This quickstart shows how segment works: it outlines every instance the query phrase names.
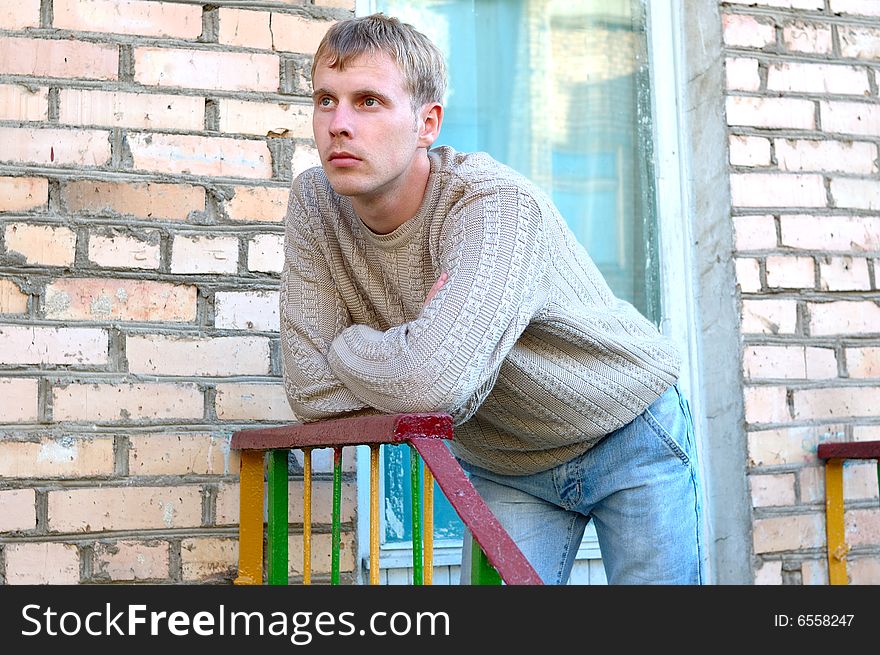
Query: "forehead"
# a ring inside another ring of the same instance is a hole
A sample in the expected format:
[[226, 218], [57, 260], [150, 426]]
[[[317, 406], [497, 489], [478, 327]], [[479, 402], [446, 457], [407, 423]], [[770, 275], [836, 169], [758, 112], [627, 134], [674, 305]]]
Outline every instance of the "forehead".
[[313, 81], [314, 89], [346, 90], [352, 88], [371, 87], [391, 91], [406, 93], [406, 84], [402, 73], [396, 61], [389, 54], [381, 53], [365, 53], [354, 57], [348, 60], [343, 68], [328, 66], [324, 57], [316, 63]]

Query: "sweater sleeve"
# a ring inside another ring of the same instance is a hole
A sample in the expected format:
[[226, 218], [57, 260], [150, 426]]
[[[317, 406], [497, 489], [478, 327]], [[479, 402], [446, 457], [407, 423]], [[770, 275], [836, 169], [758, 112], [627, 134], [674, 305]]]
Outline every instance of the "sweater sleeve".
[[456, 204], [444, 219], [440, 249], [440, 269], [449, 273], [448, 281], [416, 319], [383, 332], [364, 325], [351, 325], [334, 338], [327, 357], [334, 374], [363, 402], [387, 412], [417, 412], [440, 411], [452, 414], [457, 424], [471, 417], [490, 391], [506, 356], [543, 302], [543, 281], [550, 254], [546, 251], [544, 219], [536, 198], [515, 186], [494, 186]]
[[332, 277], [329, 266], [317, 243], [306, 211], [296, 194], [294, 185], [289, 198], [284, 244], [285, 260], [281, 277], [280, 298], [280, 328], [283, 378], [287, 397], [293, 411], [299, 419], [307, 421], [331, 418], [367, 408], [366, 403], [358, 399], [336, 376], [328, 364], [327, 354], [334, 337], [351, 324], [351, 319]]

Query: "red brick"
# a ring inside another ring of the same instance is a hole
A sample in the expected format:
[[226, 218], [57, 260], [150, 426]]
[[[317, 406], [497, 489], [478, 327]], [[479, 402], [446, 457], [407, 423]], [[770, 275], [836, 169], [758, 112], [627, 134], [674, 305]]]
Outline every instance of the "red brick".
[[130, 373], [152, 375], [213, 376], [247, 375], [267, 375], [270, 371], [269, 339], [265, 337], [181, 337], [158, 335], [139, 336], [133, 334], [127, 338], [126, 351]]
[[12, 37], [4, 37], [0, 42], [0, 74], [73, 79], [116, 80], [118, 72], [118, 47], [114, 45], [97, 44], [65, 39], [61, 40]]
[[3, 423], [25, 423], [37, 421], [38, 416], [38, 380], [29, 378], [0, 378], [0, 398], [3, 398]]
[[48, 202], [48, 182], [47, 178], [25, 177], [0, 177], [0, 212], [18, 212], [38, 209], [45, 210]]
[[187, 135], [155, 134], [129, 134], [129, 141], [135, 169], [170, 173], [251, 178], [272, 178], [272, 161], [270, 152], [264, 141], [236, 139], [223, 137], [207, 137]]
[[11, 280], [0, 279], [0, 315], [5, 314], [23, 314], [27, 313], [28, 307], [28, 295], [22, 292], [16, 283]]
[[59, 478], [82, 479], [92, 477], [114, 475], [114, 437], [82, 436], [66, 436], [59, 438], [41, 436], [38, 441], [0, 441], [0, 478]]
[[143, 280], [117, 280], [98, 278], [63, 278], [47, 284], [44, 302], [45, 317], [54, 319], [151, 321], [172, 322], [193, 322], [196, 317], [197, 289], [193, 286]]
[[53, 27], [58, 29], [162, 37], [173, 37], [183, 39], [195, 39], [202, 33], [202, 8], [198, 6], [177, 4], [170, 2], [163, 2], [136, 0], [91, 0], [87, 3], [80, 0], [54, 0], [53, 11]]
[[35, 225], [24, 223], [11, 223], [6, 225], [4, 232], [6, 247], [8, 253], [22, 256], [27, 264], [49, 266], [70, 266], [74, 262], [76, 243], [76, 233], [66, 227], [47, 225]]
[[276, 223], [282, 222], [286, 213], [289, 191], [288, 187], [263, 187], [235, 186], [234, 191], [234, 196], [226, 202], [226, 213], [230, 220], [237, 221], [271, 222]]
[[196, 485], [168, 487], [132, 487], [67, 489], [48, 492], [48, 528], [50, 532], [96, 532], [110, 530], [163, 529], [197, 527], [201, 526], [201, 489]]
[[45, 121], [48, 117], [48, 87], [31, 88], [18, 84], [0, 84], [0, 120], [29, 121]]
[[127, 422], [143, 419], [163, 420], [178, 419], [202, 419], [204, 400], [201, 392], [194, 383], [145, 383], [139, 384], [107, 383], [75, 383], [53, 388], [53, 417], [55, 421]]
[[12, 585], [78, 584], [80, 580], [79, 571], [79, 554], [75, 545], [60, 543], [35, 542], [33, 543], [10, 543], [5, 545], [4, 550], [6, 565], [6, 583]]
[[272, 13], [272, 30], [274, 38], [273, 47], [276, 50], [302, 53], [307, 54], [314, 54], [322, 38], [333, 24], [333, 21], [322, 21], [304, 18], [296, 15], [290, 14]]
[[97, 365], [102, 365], [108, 363], [108, 335], [106, 330], [89, 328], [61, 328], [37, 326], [11, 325], [0, 325], [0, 364], [8, 364]]
[[92, 214], [108, 214], [168, 220], [186, 220], [191, 212], [200, 212], [205, 210], [206, 193], [204, 187], [185, 184], [141, 183], [120, 183], [96, 181], [73, 181], [62, 186], [62, 199], [68, 211]]
[[165, 541], [156, 540], [144, 541], [124, 540], [112, 542], [99, 542], [94, 545], [94, 575], [100, 579], [107, 578], [112, 581], [168, 580], [169, 574], [169, 544]]
[[270, 133], [283, 134], [287, 137], [294, 138], [311, 139], [313, 135], [311, 118], [312, 116], [311, 105], [303, 105], [291, 103], [269, 103], [228, 99], [222, 99], [220, 103], [220, 128], [222, 132], [265, 136]]
[[219, 32], [218, 39], [220, 43], [235, 46], [257, 48], [267, 50], [272, 50], [272, 33], [270, 27], [270, 13], [266, 11], [253, 11], [221, 7], [219, 11]]
[[280, 79], [280, 64], [277, 55], [163, 48], [136, 47], [134, 51], [135, 67], [135, 81], [146, 86], [176, 87], [217, 90], [278, 92]]
[[0, 127], [0, 143], [4, 144], [0, 157], [3, 161], [47, 165], [76, 165], [86, 167], [104, 166], [110, 162], [110, 132], [98, 130]]
[[35, 493], [34, 489], [16, 489], [14, 490], [0, 490], [0, 506], [3, 510], [0, 514], [0, 532], [35, 530], [36, 526]]
[[79, 125], [111, 126], [150, 129], [201, 130], [204, 126], [205, 102], [204, 98], [189, 96], [90, 90], [84, 89], [60, 89], [60, 101], [59, 122], [63, 124]]

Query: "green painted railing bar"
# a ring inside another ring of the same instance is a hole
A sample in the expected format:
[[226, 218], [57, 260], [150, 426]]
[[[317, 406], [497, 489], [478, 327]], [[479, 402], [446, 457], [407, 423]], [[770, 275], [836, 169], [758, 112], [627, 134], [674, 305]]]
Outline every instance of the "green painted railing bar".
[[267, 554], [267, 579], [269, 585], [288, 585], [288, 450], [284, 449], [269, 450], [268, 463], [268, 495]]
[[422, 490], [420, 475], [420, 459], [416, 450], [410, 445], [410, 472], [412, 507], [412, 541], [413, 563], [413, 585], [423, 585], [423, 563], [421, 522]]
[[339, 585], [340, 581], [340, 554], [341, 542], [340, 538], [341, 508], [341, 489], [342, 467], [342, 449], [338, 447], [334, 449], [333, 487], [331, 547], [331, 585]]
[[475, 539], [472, 544], [471, 571], [471, 583], [474, 585], [502, 585], [502, 579], [498, 572], [490, 563], [487, 557]]

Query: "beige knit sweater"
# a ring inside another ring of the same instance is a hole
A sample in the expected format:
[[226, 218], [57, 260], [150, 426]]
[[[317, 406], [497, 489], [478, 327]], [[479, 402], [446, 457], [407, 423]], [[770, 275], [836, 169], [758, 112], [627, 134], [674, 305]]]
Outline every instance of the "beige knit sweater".
[[[358, 219], [348, 198], [335, 195], [320, 167], [305, 171], [293, 182], [286, 219], [285, 262], [281, 285], [281, 340], [286, 394], [297, 417], [307, 421], [336, 417], [353, 412], [448, 412], [456, 423], [453, 451], [464, 460], [501, 474], [529, 474], [545, 470], [585, 452], [605, 435], [632, 420], [676, 381], [680, 362], [675, 346], [629, 304], [615, 297], [583, 247], [579, 245], [550, 200], [527, 179], [482, 153], [464, 154], [443, 146], [429, 152], [431, 172], [421, 210], [391, 234], [377, 236]], [[429, 290], [443, 270], [450, 279], [426, 307], [422, 307]]]

